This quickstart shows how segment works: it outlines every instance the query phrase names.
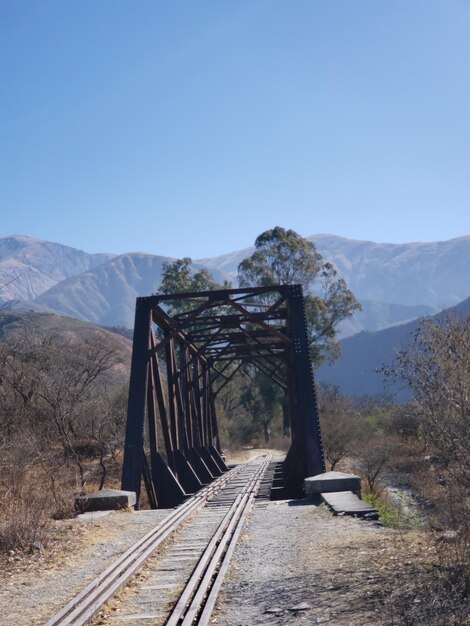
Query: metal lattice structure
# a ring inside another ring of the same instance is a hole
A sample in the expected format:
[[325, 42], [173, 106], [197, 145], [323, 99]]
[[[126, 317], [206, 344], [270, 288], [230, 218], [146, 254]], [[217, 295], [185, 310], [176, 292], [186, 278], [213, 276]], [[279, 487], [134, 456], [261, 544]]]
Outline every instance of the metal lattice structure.
[[216, 397], [235, 376], [256, 367], [283, 389], [287, 398], [286, 411], [291, 433], [291, 445], [283, 464], [285, 497], [297, 497], [302, 493], [303, 478], [325, 472], [313, 373], [310, 359], [302, 289], [300, 285], [280, 285], [265, 287], [150, 296], [137, 298], [122, 482], [122, 489], [133, 491], [140, 497], [142, 478], [151, 508], [165, 508], [174, 506], [228, 469], [221, 455], [216, 412]]

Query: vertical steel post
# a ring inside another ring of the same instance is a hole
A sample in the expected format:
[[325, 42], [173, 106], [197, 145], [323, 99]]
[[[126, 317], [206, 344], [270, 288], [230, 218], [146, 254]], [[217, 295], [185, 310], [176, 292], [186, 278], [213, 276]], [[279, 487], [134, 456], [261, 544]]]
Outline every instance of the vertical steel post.
[[288, 333], [291, 341], [290, 356], [290, 370], [289, 382], [290, 392], [292, 428], [292, 453], [286, 457], [287, 465], [291, 462], [295, 468], [291, 480], [293, 489], [301, 489], [303, 478], [325, 472], [325, 466], [313, 372], [310, 356], [305, 312], [302, 289], [301, 285], [289, 285], [284, 288], [287, 292], [287, 298], [289, 314], [288, 319]]
[[179, 448], [179, 436], [177, 420], [176, 402], [174, 384], [174, 376], [175, 366], [174, 361], [173, 338], [169, 338], [165, 332], [165, 339], [167, 339], [166, 348], [166, 359], [167, 379], [168, 401], [171, 437], [174, 450]]
[[152, 331], [151, 336], [151, 345], [152, 353], [151, 364], [160, 417], [161, 426], [168, 466], [174, 471], [176, 472], [174, 458], [174, 447], [173, 447], [171, 431], [169, 427], [167, 416], [167, 409], [163, 390], [163, 386], [160, 374], [160, 366], [155, 344], [155, 339]]
[[122, 490], [136, 491], [138, 503], [140, 498], [142, 472], [144, 468], [144, 423], [146, 410], [147, 394], [151, 308], [145, 298], [138, 298], [136, 303], [135, 320], [128, 405], [122, 476]]

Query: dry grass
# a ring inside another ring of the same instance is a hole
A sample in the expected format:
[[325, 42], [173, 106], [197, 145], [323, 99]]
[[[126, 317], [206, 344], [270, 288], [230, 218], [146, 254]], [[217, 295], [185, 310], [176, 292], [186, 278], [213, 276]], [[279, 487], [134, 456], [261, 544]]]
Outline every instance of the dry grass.
[[0, 553], [10, 553], [15, 551], [30, 552], [37, 550], [42, 550], [47, 538], [50, 519], [47, 513], [43, 508], [40, 500], [35, 493], [31, 493], [27, 499], [10, 497], [4, 502], [0, 516]]
[[393, 584], [389, 585], [384, 610], [384, 616], [390, 626], [464, 626], [470, 624], [470, 583], [469, 560], [470, 554], [468, 542], [457, 536], [437, 535], [428, 534], [424, 535], [423, 556], [406, 577], [398, 571]]
[[[69, 519], [75, 516], [74, 498], [78, 491], [78, 483], [76, 467], [66, 462], [56, 463], [52, 454], [46, 459], [42, 456], [32, 457], [25, 448], [19, 447], [3, 457], [0, 479], [0, 560], [19, 555], [23, 558], [29, 555], [35, 559], [36, 553], [49, 549], [50, 543], [56, 540], [56, 527], [54, 520]], [[96, 491], [99, 484], [99, 467], [96, 460], [90, 459], [86, 466], [87, 483], [86, 492]], [[117, 463], [109, 463], [107, 486], [114, 487], [118, 486], [120, 472]]]

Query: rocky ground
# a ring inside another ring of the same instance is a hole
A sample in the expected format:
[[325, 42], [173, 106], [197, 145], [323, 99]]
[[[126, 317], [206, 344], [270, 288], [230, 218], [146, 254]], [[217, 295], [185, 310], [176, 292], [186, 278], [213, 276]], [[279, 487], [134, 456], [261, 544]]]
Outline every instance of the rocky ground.
[[323, 506], [317, 507], [302, 502], [284, 501], [256, 507], [246, 528], [242, 541], [237, 548], [230, 572], [223, 589], [214, 623], [224, 626], [236, 626], [288, 624], [327, 624], [334, 626], [392, 624], [394, 609], [391, 593], [397, 577], [409, 578], [426, 550], [420, 533], [398, 533], [371, 523], [345, 517], [333, 517]]

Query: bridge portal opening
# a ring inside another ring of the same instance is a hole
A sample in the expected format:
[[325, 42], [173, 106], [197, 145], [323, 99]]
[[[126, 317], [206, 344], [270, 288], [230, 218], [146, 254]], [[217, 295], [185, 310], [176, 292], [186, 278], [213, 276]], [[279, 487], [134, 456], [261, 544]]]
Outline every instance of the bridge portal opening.
[[322, 473], [325, 469], [313, 373], [310, 357], [302, 290], [301, 285], [278, 285], [265, 287], [230, 289], [202, 292], [155, 295], [137, 298], [122, 480], [122, 489], [136, 492], [139, 504], [143, 484], [151, 508], [168, 508], [174, 506], [227, 470], [221, 451], [216, 409], [216, 397], [236, 375], [247, 374], [256, 367], [284, 390], [286, 398], [286, 424], [290, 430], [291, 444], [282, 466], [283, 480], [278, 493], [286, 498], [301, 497], [304, 478]]

